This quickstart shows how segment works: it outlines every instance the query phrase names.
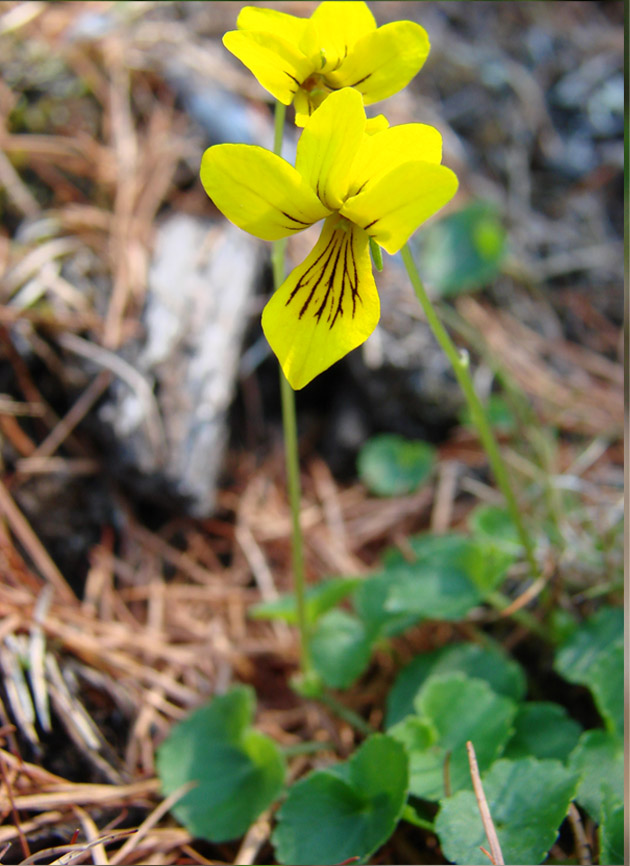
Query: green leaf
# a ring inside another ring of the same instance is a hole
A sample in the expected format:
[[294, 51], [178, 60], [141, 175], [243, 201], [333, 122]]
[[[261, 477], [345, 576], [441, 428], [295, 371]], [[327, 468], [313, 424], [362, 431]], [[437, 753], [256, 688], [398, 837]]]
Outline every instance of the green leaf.
[[[500, 843], [505, 863], [540, 864], [556, 839], [558, 829], [565, 817], [575, 792], [577, 777], [559, 762], [550, 760], [539, 761], [531, 757], [516, 761], [498, 760], [482, 778], [485, 794]], [[489, 848], [475, 796], [471, 791], [461, 791], [442, 801], [435, 827], [440, 840], [444, 856], [452, 863], [488, 866], [488, 860], [479, 847]]]
[[390, 727], [414, 712], [414, 700], [421, 687], [430, 675], [458, 672], [486, 681], [496, 693], [517, 700], [524, 696], [526, 686], [524, 673], [520, 665], [506, 654], [498, 644], [490, 643], [485, 646], [469, 643], [461, 643], [451, 645], [416, 657], [400, 672], [387, 698], [386, 727]]
[[[512, 434], [516, 431], [518, 426], [516, 418], [512, 409], [505, 399], [500, 394], [490, 394], [485, 405], [485, 409], [490, 425], [497, 433], [507, 435]], [[476, 430], [476, 424], [473, 422], [469, 407], [465, 404], [460, 414], [460, 423], [465, 427], [472, 430]]]
[[580, 780], [576, 796], [577, 801], [595, 821], [599, 821], [604, 802], [605, 790], [608, 788], [619, 804], [623, 802], [624, 790], [623, 786], [624, 766], [624, 758], [623, 741], [606, 731], [600, 730], [590, 730], [583, 733], [576, 747], [570, 755], [568, 764], [570, 769], [576, 772]]
[[434, 831], [434, 827], [433, 820], [428, 817], [426, 817], [420, 812], [422, 804], [418, 799], [412, 806], [409, 802], [404, 808], [401, 816], [401, 820], [405, 821], [415, 826], [433, 833]]
[[470, 539], [463, 534], [455, 533], [434, 534], [430, 533], [423, 533], [412, 536], [407, 539], [407, 551], [403, 554], [399, 547], [390, 547], [384, 552], [383, 561], [385, 570], [389, 570], [391, 567], [408, 564], [413, 554], [413, 563], [429, 560], [436, 556], [447, 555], [458, 556], [464, 554], [470, 545]]
[[[335, 577], [312, 585], [307, 588], [305, 595], [306, 617], [309, 624], [315, 623], [317, 619], [353, 592], [362, 582], [362, 578], [355, 578]], [[297, 624], [297, 609], [295, 593], [287, 593], [274, 600], [255, 604], [248, 611], [250, 617], [257, 619], [281, 619], [292, 625]]]
[[495, 506], [483, 505], [475, 508], [469, 516], [468, 521], [472, 533], [482, 540], [493, 543], [513, 554], [518, 555], [522, 549], [517, 529], [506, 509]]
[[480, 591], [484, 597], [490, 593], [503, 582], [509, 568], [515, 560], [517, 554], [514, 549], [510, 550], [503, 545], [490, 540], [472, 539], [473, 547], [471, 551], [468, 563], [470, 578]]
[[[514, 554], [498, 548], [494, 542], [485, 539], [473, 538], [457, 533], [448, 533], [436, 535], [426, 533], [408, 539], [409, 545], [416, 557], [415, 564], [425, 564], [430, 568], [434, 566], [446, 569], [453, 568], [464, 573], [482, 593], [490, 592], [502, 581], [509, 566], [514, 560]], [[407, 562], [398, 549], [390, 549], [385, 556], [387, 567], [392, 564], [401, 564]]]
[[381, 574], [377, 574], [363, 580], [353, 599], [354, 608], [365, 627], [367, 632], [374, 641], [381, 637], [392, 637], [402, 633], [419, 621], [421, 617], [415, 614], [387, 612], [385, 606], [392, 583], [392, 576], [386, 572]]
[[437, 556], [433, 563], [412, 563], [402, 566], [389, 568], [386, 573], [390, 584], [384, 609], [386, 614], [406, 615], [417, 619], [431, 619], [455, 621], [462, 619], [474, 608], [483, 602], [481, 594], [474, 585], [469, 575], [455, 564], [450, 568], [446, 557], [442, 557], [438, 562]]
[[423, 280], [441, 295], [447, 297], [478, 289], [494, 281], [499, 272], [505, 251], [506, 234], [496, 208], [490, 202], [478, 201], [426, 227], [418, 238], [423, 267]]
[[604, 607], [573, 632], [557, 652], [554, 664], [556, 671], [569, 681], [588, 687], [592, 693], [597, 707], [608, 730], [623, 738], [624, 712], [624, 657], [623, 634], [623, 612], [620, 608]]
[[415, 715], [404, 718], [403, 723], [397, 724], [388, 730], [388, 733], [405, 746], [409, 756], [426, 752], [430, 748], [437, 744], [439, 735], [435, 728], [429, 721]]
[[591, 687], [591, 670], [602, 654], [623, 643], [623, 612], [621, 608], [603, 607], [571, 634], [568, 640], [558, 650], [554, 664], [555, 670], [568, 681]]
[[359, 677], [369, 663], [372, 650], [372, 642], [362, 622], [355, 616], [343, 610], [333, 609], [320, 618], [311, 636], [311, 652], [313, 664], [325, 684], [333, 688], [346, 688]]
[[614, 866], [624, 863], [624, 850], [625, 846], [624, 833], [625, 824], [624, 819], [624, 804], [613, 795], [604, 796], [599, 829], [600, 854], [599, 859], [601, 866]]
[[314, 772], [291, 787], [286, 800], [277, 815], [278, 822], [272, 838], [279, 862], [286, 864], [338, 863], [353, 857], [365, 860], [392, 835], [406, 802], [408, 779], [407, 758], [402, 746], [389, 737], [376, 733], [363, 743], [347, 763]]
[[417, 440], [410, 440], [395, 434], [384, 434], [373, 437], [365, 444], [359, 453], [357, 466], [359, 477], [371, 492], [379, 496], [396, 496], [414, 492], [430, 475], [434, 464], [435, 450], [429, 443]]
[[434, 742], [420, 748], [412, 748], [414, 740], [423, 746], [423, 741], [419, 740], [417, 717], [409, 716], [389, 730], [389, 734], [405, 744], [410, 751], [410, 792], [425, 799], [436, 800], [444, 796], [444, 767], [447, 760], [451, 792], [471, 787], [469, 767], [465, 743], [471, 739], [475, 748], [480, 771], [489, 766], [497, 757], [512, 733], [512, 721], [516, 713], [516, 704], [508, 698], [496, 694], [485, 681], [467, 677], [459, 672], [430, 676], [415, 700], [416, 711], [427, 732], [434, 731]]
[[474, 539], [456, 533], [440, 535], [427, 534], [410, 538], [409, 543], [416, 557], [414, 562], [406, 561], [399, 551], [391, 550], [386, 553], [384, 571], [391, 583], [385, 606], [386, 612], [414, 614], [419, 617], [452, 620], [461, 619], [474, 607], [481, 603], [486, 593], [492, 591], [503, 578], [508, 567], [513, 560], [512, 555]]
[[624, 646], [620, 643], [608, 651], [601, 654], [589, 669], [586, 680], [595, 700], [596, 705], [607, 729], [622, 739], [624, 735]]
[[578, 628], [578, 624], [571, 613], [559, 607], [556, 607], [550, 611], [548, 618], [548, 624], [550, 632], [550, 640], [556, 645], [564, 645]]
[[564, 762], [578, 742], [582, 730], [580, 725], [570, 717], [561, 705], [551, 702], [527, 702], [520, 705], [514, 723], [515, 730], [504, 751], [504, 757], [512, 759], [523, 758], [530, 755], [540, 759], [557, 759]]
[[284, 783], [285, 762], [277, 746], [272, 740], [251, 727], [255, 704], [254, 692], [250, 687], [238, 686], [196, 710], [185, 720], [175, 726], [157, 751], [157, 769], [165, 795], [170, 795], [186, 783], [193, 781], [199, 784], [174, 805], [172, 812], [192, 835], [215, 842], [227, 841], [241, 836], [259, 815], [279, 794]]

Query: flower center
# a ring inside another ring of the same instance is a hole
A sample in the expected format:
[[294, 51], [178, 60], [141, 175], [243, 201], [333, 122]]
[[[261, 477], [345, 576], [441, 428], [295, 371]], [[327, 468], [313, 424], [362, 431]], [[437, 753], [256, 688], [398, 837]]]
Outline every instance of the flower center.
[[332, 88], [328, 84], [324, 75], [320, 73], [312, 73], [309, 77], [302, 82], [301, 87], [306, 94], [312, 111], [319, 107], [330, 93], [332, 92]]
[[351, 221], [337, 212], [337, 213], [330, 217], [331, 225], [334, 230], [351, 231], [353, 225]]

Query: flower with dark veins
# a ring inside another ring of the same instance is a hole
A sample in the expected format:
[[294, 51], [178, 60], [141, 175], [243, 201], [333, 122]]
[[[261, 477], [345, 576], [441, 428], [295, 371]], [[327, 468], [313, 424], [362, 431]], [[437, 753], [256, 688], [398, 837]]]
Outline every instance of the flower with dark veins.
[[458, 189], [455, 173], [441, 164], [442, 138], [434, 127], [415, 123], [383, 128], [371, 134], [366, 129], [366, 118], [361, 94], [350, 87], [333, 92], [307, 121], [297, 147], [295, 167], [262, 147], [240, 144], [218, 144], [205, 151], [201, 167], [201, 181], [216, 206], [237, 226], [264, 240], [273, 241], [292, 235], [324, 218], [321, 236], [309, 256], [291, 272], [266, 305], [262, 317], [262, 328], [293, 389], [299, 389], [367, 339], [379, 322], [380, 306], [370, 258], [370, 239], [391, 254], [398, 252], [418, 226], [450, 200]]
[[428, 36], [422, 26], [410, 21], [392, 22], [378, 27], [366, 2], [322, 2], [307, 20], [276, 10], [257, 7], [243, 7], [237, 19], [237, 30], [227, 32], [223, 39], [225, 47], [246, 65], [264, 88], [285, 105], [294, 104], [297, 126], [304, 126], [307, 119], [323, 102], [329, 94], [345, 87], [352, 87], [361, 93], [365, 105], [380, 101], [403, 89], [422, 67], [430, 49]]

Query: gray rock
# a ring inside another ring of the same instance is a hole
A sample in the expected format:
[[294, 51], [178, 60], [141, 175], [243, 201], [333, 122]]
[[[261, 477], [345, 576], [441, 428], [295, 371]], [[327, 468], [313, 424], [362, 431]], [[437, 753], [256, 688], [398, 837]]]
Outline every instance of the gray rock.
[[[375, 416], [384, 427], [396, 419], [397, 431], [407, 435], [439, 430], [455, 423], [464, 401], [448, 360], [441, 349], [422, 313], [420, 305], [414, 294], [400, 258], [396, 256], [387, 262], [388, 267], [379, 275], [381, 306], [381, 320], [376, 332], [365, 345], [360, 364], [366, 369], [360, 377], [375, 409]], [[416, 261], [422, 261], [416, 250]]]
[[233, 398], [243, 337], [249, 320], [249, 304], [259, 273], [264, 246], [227, 222], [215, 222], [178, 214], [166, 219], [157, 232], [143, 318], [145, 341], [126, 348], [126, 360], [137, 373], [138, 386], [134, 387], [135, 375], [125, 382], [118, 380], [112, 390], [112, 399], [101, 409], [101, 419], [109, 423], [121, 450], [120, 458], [124, 466], [143, 475], [147, 492], [165, 487], [188, 501], [191, 514], [204, 517], [212, 510], [227, 437], [226, 414]]

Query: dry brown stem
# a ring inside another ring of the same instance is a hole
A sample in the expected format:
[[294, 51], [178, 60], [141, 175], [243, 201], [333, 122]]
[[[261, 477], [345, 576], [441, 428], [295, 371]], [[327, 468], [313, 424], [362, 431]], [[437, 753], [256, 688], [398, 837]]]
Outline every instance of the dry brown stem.
[[500, 845], [485, 795], [479, 772], [475, 751], [472, 742], [468, 741], [466, 745], [473, 787], [484, 829], [490, 845], [491, 859], [494, 866], [504, 866], [504, 861]]

